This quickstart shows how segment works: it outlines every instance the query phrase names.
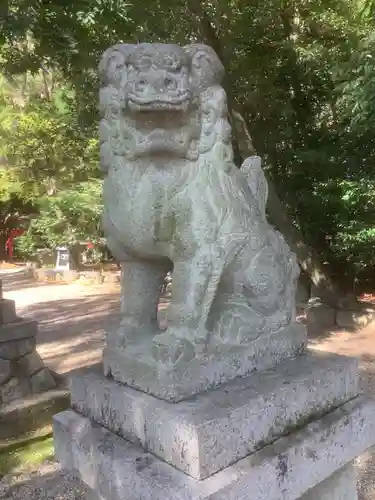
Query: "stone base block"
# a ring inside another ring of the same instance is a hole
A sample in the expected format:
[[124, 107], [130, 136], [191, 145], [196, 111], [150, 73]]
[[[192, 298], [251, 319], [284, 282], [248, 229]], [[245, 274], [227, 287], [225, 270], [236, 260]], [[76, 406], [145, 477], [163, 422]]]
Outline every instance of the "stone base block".
[[16, 322], [18, 318], [16, 314], [15, 303], [15, 301], [7, 299], [0, 299], [0, 325]]
[[3, 325], [0, 326], [0, 350], [3, 348], [2, 344], [8, 342], [12, 342], [16, 340], [28, 338], [36, 336], [37, 332], [37, 322], [33, 321], [23, 320], [19, 320], [19, 321]]
[[[66, 468], [75, 470], [77, 475], [103, 500], [229, 500], [278, 500], [282, 499], [294, 500], [307, 494], [307, 499], [312, 499], [310, 490], [319, 485], [323, 490], [323, 497], [319, 495], [313, 498], [327, 498], [324, 481], [328, 480], [338, 495], [331, 498], [350, 500], [344, 494], [343, 477], [333, 484], [335, 474], [375, 442], [375, 402], [358, 397], [292, 434], [282, 438], [204, 480], [196, 480], [126, 440], [73, 411], [64, 412], [54, 417], [55, 450], [58, 459]], [[348, 492], [354, 492], [352, 483]]]
[[285, 329], [268, 335], [261, 335], [249, 345], [241, 345], [237, 347], [230, 345], [222, 344], [215, 354], [199, 357], [187, 362], [181, 361], [174, 366], [164, 365], [154, 359], [152, 355], [152, 342], [146, 342], [123, 349], [116, 347], [108, 347], [104, 349], [103, 362], [105, 375], [111, 375], [115, 380], [168, 401], [177, 402], [191, 397], [199, 393], [212, 389], [238, 377], [242, 377], [252, 373], [268, 369], [273, 367], [282, 361], [295, 357], [305, 349], [306, 343], [306, 331], [304, 326], [297, 323]]
[[202, 479], [224, 468], [296, 428], [344, 403], [358, 395], [357, 361], [353, 358], [312, 351], [293, 360], [279, 364], [277, 368], [236, 380], [220, 388], [179, 403], [172, 404], [105, 378], [99, 367], [78, 372], [71, 380], [71, 396], [73, 408], [117, 434], [151, 452], [162, 459], [195, 478]]
[[[36, 337], [34, 336], [26, 338], [23, 338], [16, 340], [1, 342], [1, 334], [0, 337], [0, 358], [5, 360], [14, 361], [18, 360], [22, 357], [34, 351], [36, 347]], [[35, 333], [36, 331], [36, 324], [35, 326]]]
[[0, 440], [5, 440], [21, 436], [29, 432], [51, 424], [53, 415], [69, 408], [70, 402], [70, 393], [68, 389], [59, 386], [59, 388], [50, 390], [41, 394], [37, 394], [16, 400], [0, 407]]
[[18, 362], [21, 370], [25, 376], [30, 377], [36, 373], [44, 368], [44, 364], [40, 356], [36, 350], [22, 357]]
[[32, 391], [29, 380], [26, 378], [16, 376], [12, 376], [7, 382], [3, 383], [0, 387], [0, 406], [11, 402], [18, 399], [24, 398], [30, 395]]
[[[351, 464], [344, 467], [327, 479], [300, 497], [300, 500], [357, 500], [358, 496], [356, 486], [356, 476], [354, 468], [352, 464]], [[86, 500], [107, 500], [98, 495], [94, 490], [87, 488]]]
[[325, 305], [318, 297], [314, 297], [309, 300], [307, 305], [306, 312], [306, 318], [308, 325], [312, 325], [319, 328], [334, 328], [336, 321], [336, 310]]

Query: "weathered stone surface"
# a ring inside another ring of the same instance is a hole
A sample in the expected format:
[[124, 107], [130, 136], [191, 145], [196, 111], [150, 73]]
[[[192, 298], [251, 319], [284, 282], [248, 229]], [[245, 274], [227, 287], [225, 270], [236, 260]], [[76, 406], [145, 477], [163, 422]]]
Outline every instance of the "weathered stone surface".
[[56, 413], [66, 410], [69, 406], [70, 400], [70, 394], [68, 389], [64, 388], [57, 388], [39, 394], [35, 394], [17, 399], [7, 404], [1, 405], [0, 410], [0, 440], [9, 439], [22, 436], [27, 433], [51, 424], [52, 418]]
[[375, 402], [357, 398], [320, 419], [258, 451], [204, 480], [198, 481], [169, 465], [140, 448], [72, 411], [67, 411], [54, 417], [55, 449], [57, 457], [67, 469], [74, 469], [82, 480], [106, 500], [166, 500], [229, 500], [248, 500], [250, 491], [252, 500], [280, 500], [282, 493], [282, 499], [295, 500], [342, 468], [375, 442]]
[[281, 435], [356, 396], [358, 391], [357, 361], [352, 358], [316, 352], [276, 366], [275, 370], [266, 371], [229, 383], [214, 391], [202, 394], [192, 399], [175, 404], [171, 404], [107, 379], [102, 374], [100, 368], [84, 370], [74, 375], [71, 381], [71, 395], [73, 408], [118, 434], [150, 451], [172, 465], [198, 479], [207, 477], [277, 438]]
[[35, 348], [36, 344], [36, 340], [35, 336], [33, 337], [18, 340], [14, 340], [6, 342], [1, 342], [0, 338], [0, 358], [8, 360], [17, 360], [26, 354], [32, 352]]
[[10, 402], [30, 395], [31, 391], [30, 385], [28, 379], [23, 379], [16, 377], [14, 377], [0, 387], [0, 403], [5, 404], [10, 403]]
[[302, 500], [357, 500], [356, 475], [353, 464], [349, 464], [309, 491], [300, 498]]
[[2, 325], [15, 322], [18, 318], [16, 314], [15, 303], [15, 301], [7, 299], [0, 299], [0, 325]]
[[353, 329], [365, 327], [368, 324], [375, 318], [375, 314], [373, 311], [359, 310], [355, 311], [347, 310], [337, 310], [336, 322], [339, 327], [347, 329]]
[[0, 350], [2, 346], [1, 344], [5, 342], [17, 340], [31, 337], [35, 337], [37, 333], [37, 322], [33, 321], [23, 320], [3, 325], [0, 326]]
[[[234, 165], [225, 93], [221, 85], [225, 68], [210, 47], [198, 43], [182, 47], [170, 44], [117, 44], [103, 54], [100, 66], [101, 83], [100, 104], [101, 167], [106, 174], [103, 193], [104, 205], [103, 226], [111, 252], [122, 265], [122, 318], [120, 326], [109, 342], [116, 358], [111, 369], [114, 377], [161, 397], [176, 399], [191, 395], [250, 372], [256, 365], [271, 366], [270, 360], [278, 349], [284, 359], [295, 325], [295, 292], [299, 266], [283, 237], [267, 222], [265, 210], [268, 188], [259, 157], [248, 157], [240, 170]], [[173, 269], [173, 274], [167, 330], [161, 334], [157, 322], [157, 306], [166, 274]], [[167, 384], [181, 387], [185, 377], [189, 380], [180, 394], [165, 394], [150, 382], [138, 382], [144, 369], [153, 380], [157, 372], [174, 372]], [[132, 366], [127, 374], [120, 373], [116, 351], [119, 346], [127, 351], [123, 359], [132, 359], [140, 353], [142, 361], [138, 367]], [[196, 387], [184, 365], [190, 361], [194, 373], [205, 372]], [[113, 362], [107, 355], [106, 366]]]
[[56, 384], [50, 372], [47, 368], [43, 368], [42, 370], [32, 376], [30, 380], [32, 391], [34, 393], [39, 393], [56, 387]]
[[10, 378], [12, 370], [12, 365], [10, 361], [4, 359], [0, 359], [0, 384], [2, 384], [8, 380]]
[[115, 348], [105, 348], [103, 356], [104, 374], [110, 374], [116, 380], [168, 401], [177, 402], [209, 389], [217, 387], [224, 383], [237, 377], [241, 377], [253, 372], [271, 368], [282, 361], [294, 357], [303, 352], [306, 344], [306, 332], [304, 326], [297, 324], [282, 333], [278, 332], [268, 335], [261, 335], [246, 348], [233, 349], [233, 347], [223, 345], [219, 353], [215, 356], [198, 357], [188, 361], [181, 361], [175, 365], [161, 365], [152, 356], [148, 349], [150, 345], [145, 344], [131, 347], [127, 349]]
[[18, 362], [21, 370], [25, 377], [29, 377], [44, 368], [44, 364], [39, 354], [35, 350], [20, 359]]
[[316, 326], [324, 328], [329, 328], [334, 326], [336, 322], [336, 310], [331, 308], [323, 303], [318, 297], [315, 297], [310, 299], [307, 305], [306, 311], [306, 315], [307, 323]]

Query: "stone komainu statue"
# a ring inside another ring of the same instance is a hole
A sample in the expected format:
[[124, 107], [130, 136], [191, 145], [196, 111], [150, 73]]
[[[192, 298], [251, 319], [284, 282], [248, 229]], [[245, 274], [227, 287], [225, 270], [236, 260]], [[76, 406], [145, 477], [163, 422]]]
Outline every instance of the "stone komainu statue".
[[[294, 295], [298, 270], [297, 262], [281, 235], [268, 224], [266, 217], [267, 184], [258, 157], [247, 158], [240, 170], [233, 165], [230, 127], [227, 115], [226, 95], [221, 85], [224, 69], [214, 51], [205, 45], [193, 44], [182, 48], [176, 45], [150, 44], [129, 45], [120, 43], [105, 51], [100, 66], [101, 81], [100, 106], [101, 167], [105, 173], [103, 226], [111, 252], [122, 264], [122, 318], [119, 330], [109, 335], [108, 344], [113, 347], [127, 348], [135, 344], [150, 343], [152, 355], [158, 362], [173, 364], [217, 352], [225, 346], [245, 346], [262, 336], [284, 330], [295, 321]], [[167, 331], [160, 331], [157, 320], [157, 307], [164, 278], [171, 269], [173, 274]]]

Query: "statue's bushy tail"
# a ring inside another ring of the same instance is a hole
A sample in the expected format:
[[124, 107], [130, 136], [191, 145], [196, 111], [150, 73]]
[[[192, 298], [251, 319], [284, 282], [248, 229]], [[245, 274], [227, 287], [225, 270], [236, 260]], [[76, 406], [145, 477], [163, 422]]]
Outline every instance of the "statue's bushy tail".
[[259, 156], [251, 156], [246, 159], [243, 163], [241, 169], [247, 180], [251, 191], [257, 203], [262, 216], [266, 219], [266, 207], [268, 195], [268, 185], [262, 168], [261, 159]]

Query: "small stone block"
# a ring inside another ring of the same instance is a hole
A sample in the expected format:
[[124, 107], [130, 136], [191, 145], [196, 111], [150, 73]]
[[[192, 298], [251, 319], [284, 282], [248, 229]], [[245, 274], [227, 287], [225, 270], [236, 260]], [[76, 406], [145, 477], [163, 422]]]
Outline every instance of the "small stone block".
[[15, 301], [7, 299], [3, 299], [1, 300], [0, 301], [0, 324], [3, 325], [11, 323], [13, 323], [18, 320], [16, 313], [15, 305]]
[[295, 500], [330, 477], [375, 443], [375, 402], [358, 397], [294, 433], [280, 439], [208, 478], [200, 481], [192, 478], [145, 451], [140, 447], [129, 442], [73, 411], [62, 412], [54, 417], [55, 452], [58, 459], [66, 468], [73, 469], [84, 482], [106, 500], [122, 499], [131, 500], [246, 500], [251, 496], [251, 500]]
[[21, 369], [26, 376], [32, 376], [37, 372], [43, 369], [44, 364], [39, 354], [35, 350], [20, 359], [18, 362]]
[[215, 390], [175, 404], [169, 403], [105, 378], [99, 368], [80, 371], [71, 378], [71, 398], [73, 408], [119, 435], [141, 446], [175, 467], [198, 479], [209, 476], [304, 423], [358, 395], [358, 368], [356, 359], [319, 352], [313, 352], [290, 361], [279, 364], [275, 369], [238, 379]]
[[237, 347], [223, 345], [219, 353], [194, 359], [188, 362], [182, 361], [173, 366], [163, 365], [154, 360], [152, 356], [152, 343], [148, 342], [124, 349], [113, 347], [105, 347], [103, 355], [103, 366], [105, 375], [110, 375], [117, 381], [171, 402], [178, 402], [219, 386], [236, 378], [245, 376], [252, 373], [269, 369], [281, 362], [295, 357], [305, 349], [306, 343], [306, 331], [304, 326], [297, 323], [282, 331], [278, 331], [267, 335], [261, 335], [248, 346], [241, 345]]
[[334, 327], [336, 320], [336, 311], [321, 302], [320, 298], [311, 298], [308, 303], [306, 310], [306, 319], [308, 324], [325, 328], [329, 328]]
[[31, 387], [33, 393], [37, 393], [44, 392], [57, 386], [50, 372], [47, 368], [43, 368], [42, 370], [35, 374], [31, 378]]
[[37, 322], [25, 320], [21, 320], [16, 322], [0, 326], [0, 350], [1, 348], [1, 344], [5, 342], [32, 337], [35, 337], [37, 333]]
[[35, 349], [36, 343], [36, 337], [24, 338], [26, 339], [14, 340], [0, 343], [0, 358], [8, 360], [17, 360], [26, 354], [30, 353]]
[[28, 396], [31, 392], [29, 382], [25, 379], [21, 379], [17, 377], [13, 377], [6, 383], [0, 387], [0, 403], [6, 404], [18, 399]]
[[0, 359], [0, 385], [7, 381], [11, 376], [12, 370], [12, 365], [10, 361], [4, 359]]
[[68, 389], [61, 388], [57, 388], [42, 393], [29, 395], [0, 406], [0, 441], [17, 438], [30, 432], [44, 427], [51, 424], [53, 415], [69, 408], [70, 395]]

